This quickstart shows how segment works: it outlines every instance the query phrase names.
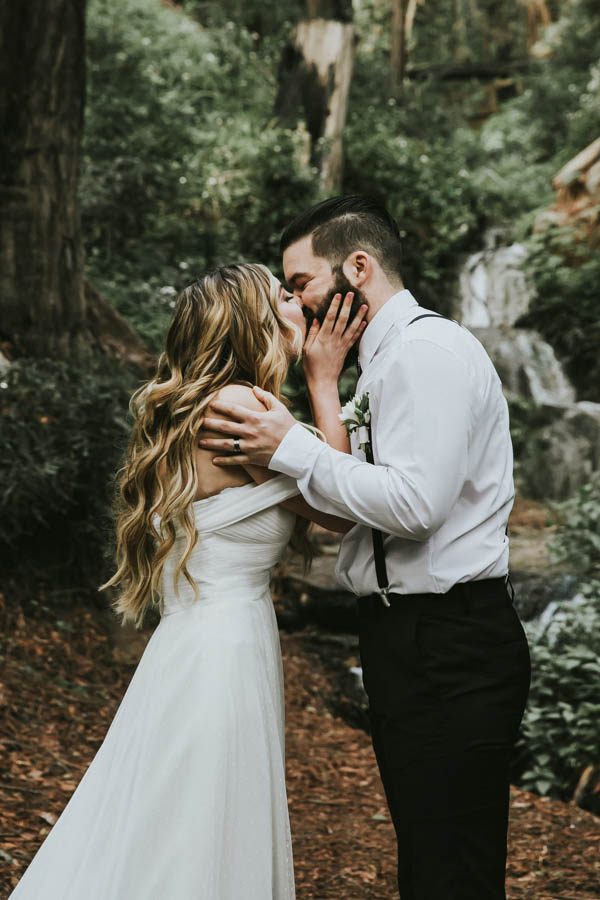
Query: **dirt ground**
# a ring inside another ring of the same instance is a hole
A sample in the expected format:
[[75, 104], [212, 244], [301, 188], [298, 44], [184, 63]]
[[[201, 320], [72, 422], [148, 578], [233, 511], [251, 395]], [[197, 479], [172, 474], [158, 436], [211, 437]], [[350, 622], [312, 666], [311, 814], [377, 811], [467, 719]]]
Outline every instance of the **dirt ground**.
[[[3, 635], [3, 657], [0, 675], [0, 799], [2, 814], [0, 829], [0, 896], [5, 899], [67, 801], [100, 744], [134, 670], [127, 648], [114, 645], [104, 614], [79, 608], [57, 616], [44, 611], [28, 618], [0, 595], [0, 623]], [[368, 736], [332, 713], [327, 699], [334, 687], [308, 632], [281, 635], [286, 677], [288, 793], [293, 836], [298, 900], [382, 900], [395, 897], [394, 838]], [[536, 900], [598, 900], [600, 893], [600, 820], [571, 806], [513, 790], [508, 887], [508, 897]], [[142, 650], [148, 633], [140, 636], [136, 653]]]

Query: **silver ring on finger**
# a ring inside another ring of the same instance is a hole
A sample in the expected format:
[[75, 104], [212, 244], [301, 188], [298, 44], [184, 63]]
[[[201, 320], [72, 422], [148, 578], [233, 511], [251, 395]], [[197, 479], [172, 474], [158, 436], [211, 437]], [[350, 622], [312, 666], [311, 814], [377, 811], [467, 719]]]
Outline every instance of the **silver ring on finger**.
[[236, 454], [241, 454], [242, 452], [240, 444], [240, 439], [236, 437], [236, 438], [233, 439], [233, 452]]

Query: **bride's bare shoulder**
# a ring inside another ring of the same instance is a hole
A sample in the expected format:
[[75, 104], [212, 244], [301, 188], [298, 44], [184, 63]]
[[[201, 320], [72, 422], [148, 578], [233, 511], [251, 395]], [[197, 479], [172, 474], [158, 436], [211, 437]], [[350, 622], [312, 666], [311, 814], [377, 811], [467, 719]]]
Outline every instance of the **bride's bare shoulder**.
[[233, 383], [224, 386], [217, 391], [212, 399], [221, 401], [227, 403], [239, 404], [255, 411], [264, 411], [265, 408], [255, 395], [251, 387], [243, 384]]

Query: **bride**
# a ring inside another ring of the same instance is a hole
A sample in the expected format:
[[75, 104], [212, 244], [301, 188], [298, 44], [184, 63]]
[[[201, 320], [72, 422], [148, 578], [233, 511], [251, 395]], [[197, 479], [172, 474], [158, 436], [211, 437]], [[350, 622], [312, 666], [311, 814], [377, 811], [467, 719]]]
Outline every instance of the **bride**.
[[[116, 521], [117, 571], [101, 588], [120, 586], [114, 605], [122, 620], [140, 626], [150, 606], [158, 607], [160, 618], [100, 747], [63, 811], [10, 897], [19, 900], [288, 900], [295, 896], [292, 853], [285, 784], [283, 678], [277, 625], [269, 589], [270, 571], [291, 539], [306, 549], [308, 520], [345, 533], [354, 524], [313, 510], [299, 495], [295, 480], [257, 467], [216, 468], [212, 453], [196, 448], [197, 436], [209, 403], [217, 398], [261, 408], [250, 386], [256, 385], [280, 397], [290, 361], [300, 356], [307, 329], [301, 308], [264, 265], [238, 264], [220, 268], [187, 287], [179, 296], [155, 377], [136, 391], [130, 402], [135, 421], [120, 479]], [[348, 328], [346, 342], [350, 347], [359, 332]]]

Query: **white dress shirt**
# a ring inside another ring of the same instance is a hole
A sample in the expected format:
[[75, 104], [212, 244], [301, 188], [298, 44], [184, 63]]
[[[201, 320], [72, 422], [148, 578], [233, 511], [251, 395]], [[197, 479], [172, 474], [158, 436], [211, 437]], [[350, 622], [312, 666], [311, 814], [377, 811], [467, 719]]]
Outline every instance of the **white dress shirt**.
[[342, 539], [336, 567], [336, 576], [343, 587], [360, 596], [377, 590], [371, 528], [382, 530], [390, 591], [398, 593], [446, 593], [455, 583], [507, 575], [508, 567], [508, 537], [504, 534], [514, 498], [513, 461], [508, 409], [499, 378], [482, 344], [464, 327], [443, 318], [426, 318], [407, 327], [412, 318], [430, 311], [420, 307], [408, 289], [394, 294], [372, 318], [360, 339], [359, 354], [362, 371], [356, 394], [369, 393], [374, 465], [367, 463], [352, 434], [352, 456], [334, 449], [298, 424], [291, 428], [272, 457], [268, 468], [294, 477], [307, 503], [324, 512], [341, 516], [357, 523]]

